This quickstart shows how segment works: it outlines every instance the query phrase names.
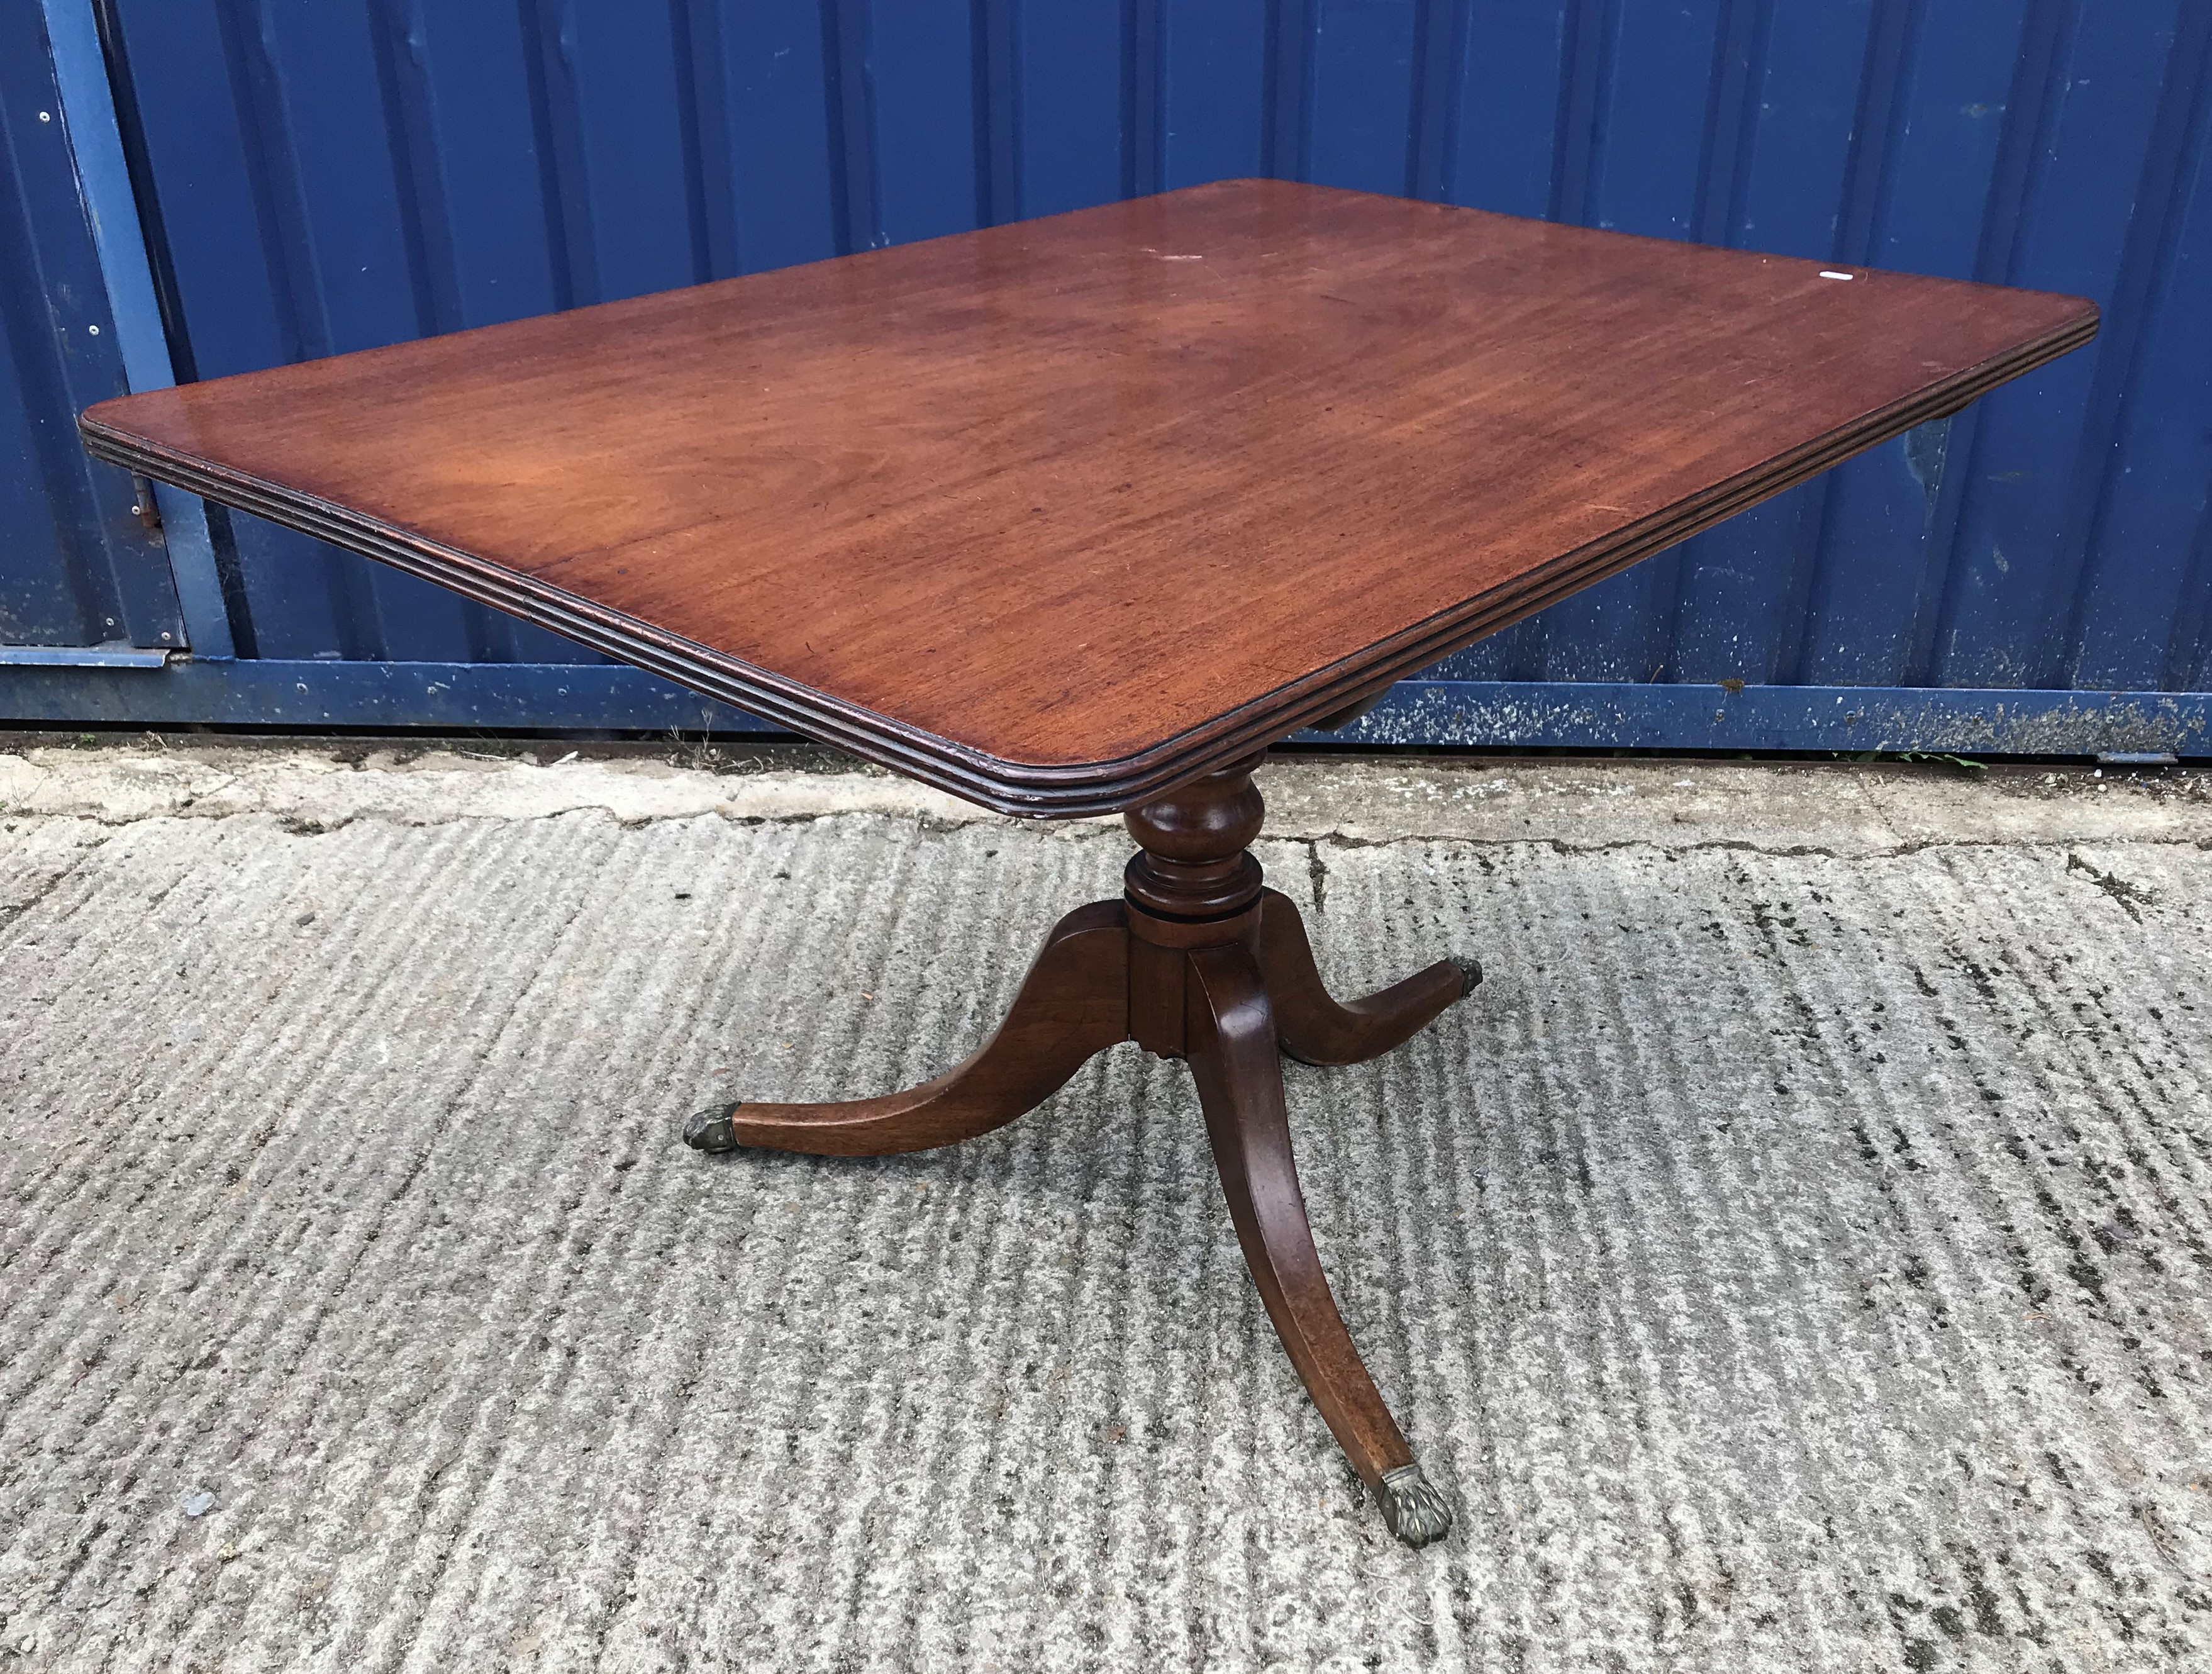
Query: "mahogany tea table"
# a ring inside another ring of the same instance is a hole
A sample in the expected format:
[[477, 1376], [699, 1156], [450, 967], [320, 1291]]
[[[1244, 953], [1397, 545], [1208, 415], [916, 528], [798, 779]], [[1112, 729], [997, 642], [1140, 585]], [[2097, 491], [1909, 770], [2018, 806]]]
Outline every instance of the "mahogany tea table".
[[728, 1104], [691, 1120], [693, 1146], [872, 1155], [951, 1144], [1015, 1120], [1117, 1042], [1188, 1062], [1237, 1238], [1285, 1350], [1393, 1531], [1418, 1547], [1451, 1525], [1342, 1324], [1312, 1240], [1289, 1140], [1278, 1050], [1320, 1065], [1357, 1062], [1401, 1044], [1480, 980], [1473, 959], [1445, 959], [1370, 997], [1341, 1004], [1324, 990], [1297, 914], [1248, 852], [1263, 822], [1251, 771], [1270, 743], [1351, 715], [1401, 677], [2090, 339], [2098, 315], [2078, 299], [1613, 234], [1296, 184], [1249, 180], [102, 403], [80, 421], [90, 453], [385, 562], [835, 746], [1009, 814], [1048, 818], [1121, 812], [1137, 843], [1122, 898], [1078, 908], [1053, 929], [998, 1033], [964, 1064], [911, 1091], [838, 1104]]

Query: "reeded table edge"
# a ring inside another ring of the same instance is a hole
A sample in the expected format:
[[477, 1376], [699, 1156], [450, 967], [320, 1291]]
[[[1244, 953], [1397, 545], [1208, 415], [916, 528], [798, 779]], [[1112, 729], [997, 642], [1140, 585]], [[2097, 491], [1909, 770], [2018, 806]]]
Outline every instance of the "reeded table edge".
[[1117, 813], [1281, 740], [1354, 701], [1917, 425], [1954, 414], [1993, 388], [2092, 340], [2100, 327], [2096, 308], [2050, 333], [1963, 371], [1745, 472], [1371, 645], [1363, 651], [1124, 758], [1051, 765], [1005, 760], [819, 691], [456, 548], [450, 548], [343, 507], [165, 447], [81, 415], [78, 428], [88, 454], [417, 575], [715, 699], [1000, 813], [1031, 818], [1073, 818]]

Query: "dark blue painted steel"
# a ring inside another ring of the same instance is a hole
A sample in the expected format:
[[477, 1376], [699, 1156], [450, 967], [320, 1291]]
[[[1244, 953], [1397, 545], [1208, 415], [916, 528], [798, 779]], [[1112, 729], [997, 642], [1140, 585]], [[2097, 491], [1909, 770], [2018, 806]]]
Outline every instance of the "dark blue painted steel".
[[867, 243], [896, 244], [973, 228], [988, 221], [987, 166], [983, 145], [989, 122], [988, 92], [979, 75], [986, 44], [976, 27], [982, 9], [963, 4], [915, 4], [913, 0], [853, 0], [841, 7], [860, 54], [856, 90], [866, 125], [872, 180]]
[[[1735, 691], [1707, 685], [1448, 681], [1421, 679], [1401, 683], [1376, 710], [1338, 734], [1301, 733], [1296, 742], [1373, 746], [1404, 744], [1695, 751], [1911, 752], [2064, 756], [2119, 752], [2212, 759], [2212, 693], [1755, 686]], [[0, 668], [0, 718], [35, 723], [210, 724], [279, 728], [410, 727], [686, 733], [769, 731], [765, 723], [625, 666], [258, 660], [172, 662], [167, 669]]]
[[187, 659], [157, 671], [0, 667], [0, 719], [29, 723], [94, 722], [138, 726], [215, 725], [280, 728], [416, 727], [464, 731], [477, 729], [665, 732], [772, 732], [766, 722], [627, 666], [471, 662], [292, 660], [262, 658], [221, 663]]
[[844, 236], [846, 220], [831, 29], [815, 0], [760, 0], [722, 12], [706, 7], [691, 8], [694, 67], [702, 89], [699, 147], [709, 269], [715, 276], [766, 270], [830, 257], [848, 247]]
[[1302, 733], [1298, 742], [1380, 745], [1443, 742], [1482, 746], [1737, 752], [1759, 751], [2061, 756], [2116, 753], [2195, 758], [2212, 758], [2212, 694], [1982, 689], [1748, 686], [1739, 692], [1715, 685], [1671, 684], [1453, 682], [1420, 679], [1401, 683], [1373, 712], [1339, 734]]
[[184, 642], [177, 602], [162, 548], [131, 512], [135, 496], [128, 473], [88, 460], [76, 443], [76, 410], [125, 388], [118, 338], [108, 307], [91, 226], [77, 194], [70, 133], [37, 6], [0, 6], [0, 645], [62, 647], [116, 644], [178, 648]]
[[2148, 173], [2170, 190], [2172, 171], [2152, 167], [2160, 131], [2167, 122], [2176, 77], [2168, 74], [2180, 0], [2124, 6], [2081, 5], [2051, 29], [2046, 70], [2036, 96], [2022, 98], [2014, 130], [2018, 198], [1988, 229], [1980, 265], [1987, 277], [2092, 296], [2113, 313], [2100, 342], [1984, 403], [1966, 464], [1969, 484], [1930, 671], [1940, 685], [2046, 685], [2052, 671], [2054, 618], [2071, 606], [2089, 506], [2111, 466], [2110, 434], [2141, 320], [2139, 268], [2159, 237], [2164, 204], [2139, 205], [2137, 186]]
[[1149, 107], [1158, 110], [1158, 180], [1139, 177], [1137, 188], [1172, 189], [1221, 179], [1245, 178], [1274, 173], [1273, 54], [1270, 49], [1271, 0], [1159, 0], [1157, 56], [1139, 67], [1154, 78]]
[[[1435, 672], [1445, 683], [1750, 683], [1769, 737], [1833, 737], [1832, 688], [2202, 690], [2212, 626], [2212, 9], [2196, 0], [105, 0], [117, 17], [174, 277], [180, 370], [210, 375], [1241, 174], [1273, 173], [1680, 239], [2081, 292], [2107, 310], [2100, 342], [1945, 423], [1904, 438], [1455, 658]], [[267, 659], [538, 664], [591, 655], [253, 520], [232, 517], [231, 604], [242, 648]], [[1504, 724], [1502, 699], [1442, 719], [1435, 703], [1397, 704], [1398, 728]], [[1705, 699], [1653, 699], [1640, 713], [1690, 722]], [[1875, 707], [1898, 717], [1957, 713], [1891, 696]], [[1528, 712], [1568, 715], [1571, 692]]]

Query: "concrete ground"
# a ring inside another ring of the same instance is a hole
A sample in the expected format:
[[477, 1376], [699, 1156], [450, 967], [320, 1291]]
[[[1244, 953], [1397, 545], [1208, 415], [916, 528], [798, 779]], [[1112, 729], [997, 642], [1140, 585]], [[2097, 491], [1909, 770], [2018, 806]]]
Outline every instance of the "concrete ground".
[[981, 1038], [1060, 910], [1115, 891], [1127, 844], [1113, 824], [1023, 826], [834, 762], [583, 746], [295, 747], [137, 742], [0, 755], [0, 1670], [191, 1669], [1923, 1671], [2212, 1668], [2212, 778], [2030, 770], [1309, 759], [1270, 767], [1269, 876], [1304, 906], [1328, 975], [1357, 991], [1455, 949], [1480, 954], [1490, 980], [1413, 1043], [1369, 1067], [1286, 1072], [1309, 1199], [1346, 1315], [1459, 1526], [1420, 1554], [1395, 1545], [1304, 1398], [1242, 1272], [1184, 1072], [1121, 1047], [1024, 1122], [958, 1149], [879, 1162], [692, 1154], [677, 1141], [684, 1113], [724, 1097], [857, 1094], [931, 1074]]

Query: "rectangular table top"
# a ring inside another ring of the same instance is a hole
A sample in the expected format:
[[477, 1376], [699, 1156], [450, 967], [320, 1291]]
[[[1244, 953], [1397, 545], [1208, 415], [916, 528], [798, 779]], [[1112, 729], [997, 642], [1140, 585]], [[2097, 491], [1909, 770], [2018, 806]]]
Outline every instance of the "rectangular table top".
[[1278, 739], [1527, 614], [2091, 338], [2097, 310], [2074, 298], [1656, 240], [1287, 182], [1222, 184], [100, 404], [80, 421], [90, 452], [411, 571], [698, 690], [994, 807], [1037, 815], [1120, 809]]

